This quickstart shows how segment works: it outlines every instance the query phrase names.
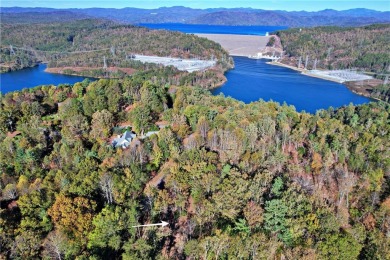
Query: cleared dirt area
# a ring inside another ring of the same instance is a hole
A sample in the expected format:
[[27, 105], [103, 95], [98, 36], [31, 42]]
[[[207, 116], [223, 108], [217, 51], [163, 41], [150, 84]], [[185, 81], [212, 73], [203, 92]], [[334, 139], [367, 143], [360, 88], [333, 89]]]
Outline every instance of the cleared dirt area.
[[268, 36], [244, 35], [220, 34], [195, 34], [195, 35], [209, 39], [218, 43], [233, 56], [246, 56], [244, 57], [256, 56], [258, 52], [262, 51], [266, 46], [268, 42], [270, 37]]

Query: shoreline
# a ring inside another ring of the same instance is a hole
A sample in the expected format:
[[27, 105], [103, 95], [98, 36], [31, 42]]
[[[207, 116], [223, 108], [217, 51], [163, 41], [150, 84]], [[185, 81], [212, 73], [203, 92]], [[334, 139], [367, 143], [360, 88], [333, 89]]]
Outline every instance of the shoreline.
[[84, 77], [84, 76], [77, 74], [66, 73], [59, 71], [52, 70], [48, 68], [47, 68], [43, 71], [46, 73], [54, 74], [63, 75], [75, 76]]
[[[95, 69], [99, 69], [100, 68], [85, 67], [56, 67], [54, 68], [47, 68], [43, 71], [46, 73], [62, 75], [75, 76], [94, 79], [121, 79], [119, 78], [114, 77], [94, 76], [88, 76], [79, 74], [76, 72], [81, 72], [89, 69], [91, 70]], [[207, 87], [206, 88], [206, 89], [211, 90], [218, 88], [225, 84], [228, 81], [225, 75], [227, 71], [234, 68], [234, 63], [231, 68], [221, 71], [223, 78], [213, 86]], [[138, 71], [137, 70], [130, 68], [123, 68], [111, 67], [110, 66], [109, 71], [115, 69], [121, 70], [123, 73], [123, 70], [132, 71], [132, 73], [126, 75], [131, 76]], [[67, 69], [72, 70], [77, 73], [67, 73], [63, 71]], [[205, 70], [211, 70], [216, 67], [214, 65], [214, 67]], [[78, 69], [77, 70], [73, 70], [74, 68]], [[190, 72], [186, 71], [188, 72], [186, 73], [192, 73]]]
[[294, 67], [289, 65], [274, 61], [269, 61], [265, 63], [267, 63], [267, 64], [276, 66], [288, 68], [296, 71], [303, 72], [303, 69], [298, 69], [300, 68]]
[[78, 74], [72, 73], [67, 73], [56, 71], [52, 71], [45, 69], [44, 72], [47, 73], [52, 74], [63, 75], [79, 77], [89, 78], [96, 79], [104, 79], [104, 77], [98, 77], [86, 76]]
[[301, 74], [312, 77], [330, 81], [338, 83], [345, 85], [344, 82], [342, 82], [339, 80], [329, 77], [312, 73], [311, 73], [307, 70], [303, 69], [299, 69], [299, 68], [284, 64], [279, 62], [271, 61], [272, 62], [267, 62], [267, 64], [276, 66], [283, 67], [291, 69], [295, 71], [301, 72]]
[[272, 62], [267, 62], [267, 64], [276, 66], [288, 68], [301, 73], [303, 75], [321, 79], [325, 80], [330, 81], [344, 85], [346, 88], [355, 94], [371, 99], [373, 99], [378, 101], [382, 101], [382, 100], [375, 98], [371, 97], [368, 93], [364, 93], [357, 90], [352, 86], [346, 81], [344, 81], [342, 82], [333, 78], [328, 77], [311, 73], [307, 73], [307, 71], [303, 69], [299, 69], [296, 67], [295, 67], [278, 62], [270, 61]]
[[341, 81], [336, 79], [325, 76], [312, 73], [303, 71], [301, 74], [312, 77], [321, 79], [331, 81], [337, 83], [339, 83], [345, 85], [344, 82], [346, 81]]
[[[101, 68], [87, 67], [56, 67], [50, 68], [46, 67], [44, 71], [45, 73], [60, 74], [64, 75], [77, 76], [91, 78], [96, 78], [101, 79], [106, 78], [103, 76], [91, 76], [79, 74], [78, 73], [86, 72], [100, 69]], [[106, 70], [109, 72], [114, 72], [115, 70], [120, 71], [128, 75], [133, 75], [136, 71], [135, 69], [127, 68], [110, 67]], [[63, 72], [66, 70], [70, 70], [74, 72], [76, 73], [69, 73]], [[112, 78], [114, 77], [109, 77]]]
[[[299, 72], [304, 75], [330, 81], [337, 83], [339, 83], [343, 85], [355, 94], [374, 100], [381, 101], [380, 99], [374, 98], [369, 95], [369, 94], [359, 91], [352, 86], [346, 82], [341, 82], [339, 81], [325, 76], [308, 73], [303, 69], [299, 69], [295, 67], [278, 62], [272, 61], [265, 62], [270, 65], [288, 68], [293, 70]], [[65, 73], [59, 68], [47, 68], [43, 71], [46, 73], [58, 74], [74, 76], [80, 76], [88, 78], [103, 79], [105, 78], [103, 77], [96, 77], [84, 76], [77, 74], [69, 74]], [[225, 84], [228, 81], [225, 75], [225, 73], [229, 71], [230, 69], [234, 69], [234, 64], [233, 67], [223, 72], [224, 77], [223, 80], [216, 84], [212, 87], [208, 88], [209, 91], [219, 88]], [[240, 57], [245, 57], [247, 56], [235, 55], [233, 56]]]
[[[231, 57], [244, 57], [253, 59], [254, 51], [256, 49], [256, 53], [260, 50], [258, 41], [256, 44], [256, 48], [251, 49], [251, 55], [247, 51], [243, 51], [244, 47], [242, 41], [246, 39], [249, 35], [237, 35], [223, 34], [195, 33], [199, 37], [204, 37], [216, 42], [220, 43], [224, 49], [228, 51]], [[275, 66], [284, 67], [299, 72], [303, 75], [311, 77], [329, 81], [341, 84], [348, 88], [352, 92], [358, 95], [368, 98], [373, 99], [368, 92], [362, 92], [355, 88], [350, 84], [347, 83], [351, 81], [346, 81], [342, 79], [338, 79], [333, 77], [319, 74], [312, 73], [308, 70], [299, 68], [292, 66], [276, 61], [268, 61], [267, 64]], [[226, 81], [210, 89], [220, 88], [227, 80]], [[262, 36], [257, 39], [267, 39], [267, 43], [269, 36]], [[239, 44], [235, 42], [236, 38], [240, 40]], [[265, 48], [264, 42], [261, 47]], [[367, 88], [372, 89], [372, 86]], [[248, 44], [249, 43], [245, 43], [244, 46]], [[227, 72], [226, 70], [224, 74]]]

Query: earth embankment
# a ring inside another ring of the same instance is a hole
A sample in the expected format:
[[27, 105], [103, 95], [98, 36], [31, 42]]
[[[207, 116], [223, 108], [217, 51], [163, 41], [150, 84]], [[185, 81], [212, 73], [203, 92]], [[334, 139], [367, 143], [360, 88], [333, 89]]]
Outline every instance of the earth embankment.
[[228, 51], [231, 56], [243, 56], [248, 57], [255, 56], [265, 48], [269, 40], [270, 36], [246, 35], [222, 34], [194, 34], [200, 37], [203, 37], [218, 43], [226, 50]]

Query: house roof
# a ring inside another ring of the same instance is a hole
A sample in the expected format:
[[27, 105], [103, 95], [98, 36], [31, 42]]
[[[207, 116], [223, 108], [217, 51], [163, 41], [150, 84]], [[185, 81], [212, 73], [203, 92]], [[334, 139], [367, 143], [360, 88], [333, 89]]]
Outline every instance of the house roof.
[[125, 140], [130, 139], [130, 140], [136, 137], [136, 134], [131, 133], [130, 131], [126, 131], [122, 136], [122, 138], [127, 139]]
[[112, 145], [116, 148], [119, 147], [123, 147], [123, 148], [128, 146], [132, 140], [133, 139], [136, 137], [136, 134], [131, 133], [130, 131], [126, 131], [122, 136], [116, 138], [112, 141]]

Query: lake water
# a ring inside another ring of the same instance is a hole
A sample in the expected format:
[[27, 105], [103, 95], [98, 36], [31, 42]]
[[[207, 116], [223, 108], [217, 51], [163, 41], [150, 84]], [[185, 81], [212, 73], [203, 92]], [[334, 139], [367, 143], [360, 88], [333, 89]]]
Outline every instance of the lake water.
[[[303, 75], [291, 69], [266, 64], [266, 60], [258, 60], [241, 57], [234, 57], [235, 68], [226, 73], [227, 83], [211, 92], [216, 95], [222, 93], [226, 96], [230, 96], [243, 102], [248, 103], [262, 99], [266, 101], [272, 100], [281, 103], [285, 102], [289, 105], [294, 105], [298, 111], [304, 111], [314, 113], [319, 109], [326, 109], [330, 107], [338, 107], [352, 103], [356, 105], [371, 102], [368, 98], [355, 94], [342, 84]], [[255, 35], [265, 35], [266, 32], [272, 32], [278, 30], [286, 29], [288, 27], [266, 26], [218, 26], [198, 25], [176, 24], [141, 24], [144, 26], [155, 29], [163, 29], [180, 31], [186, 33], [238, 34]]]
[[[211, 92], [216, 95], [221, 93], [247, 103], [261, 99], [267, 101], [272, 100], [281, 103], [285, 102], [289, 105], [294, 105], [298, 111], [304, 110], [313, 114], [317, 109], [326, 109], [331, 106], [338, 107], [351, 103], [356, 104], [368, 103], [370, 99], [355, 94], [348, 90], [344, 85], [316, 78], [305, 76], [293, 70], [287, 68], [274, 66], [267, 64], [265, 60], [257, 60], [241, 57], [234, 57], [235, 68], [226, 73], [227, 83]], [[73, 84], [77, 82], [82, 81], [84, 77], [45, 73], [46, 65], [42, 64], [36, 67], [8, 73], [0, 74], [0, 90], [3, 94], [8, 92], [41, 85], [50, 84], [56, 85], [66, 83]], [[240, 34], [263, 35], [267, 32], [271, 32], [278, 29], [282, 29], [285, 27], [251, 26], [217, 26], [195, 25], [171, 24], [155, 24], [147, 26], [151, 28], [177, 30], [189, 33], [221, 33]]]
[[267, 64], [265, 60], [258, 60], [241, 57], [234, 57], [235, 68], [227, 72], [226, 76], [228, 80], [224, 85], [212, 91], [215, 96], [222, 93], [226, 96], [230, 96], [243, 102], [248, 103], [262, 99], [266, 101], [272, 100], [281, 103], [285, 102], [289, 105], [294, 105], [298, 111], [304, 111], [314, 113], [319, 109], [326, 109], [332, 106], [336, 108], [351, 103], [356, 105], [366, 103], [370, 101], [368, 98], [355, 94], [341, 84], [303, 75], [293, 70], [286, 68]]
[[45, 64], [39, 64], [41, 65], [31, 68], [27, 68], [22, 70], [16, 71], [0, 74], [0, 91], [4, 94], [11, 91], [21, 90], [24, 88], [29, 88], [41, 85], [50, 85], [48, 84], [56, 85], [68, 83], [69, 84], [73, 84], [77, 82], [84, 81], [85, 77], [66, 75], [47, 73], [43, 71], [47, 68]]
[[210, 25], [185, 24], [172, 23], [166, 24], [152, 24], [144, 23], [139, 26], [144, 26], [153, 29], [162, 29], [178, 31], [185, 33], [198, 33], [221, 34], [230, 34], [253, 35], [259, 35], [264, 36], [267, 32], [271, 32], [285, 29], [288, 27], [280, 26], [236, 26], [214, 25], [210, 26]]

